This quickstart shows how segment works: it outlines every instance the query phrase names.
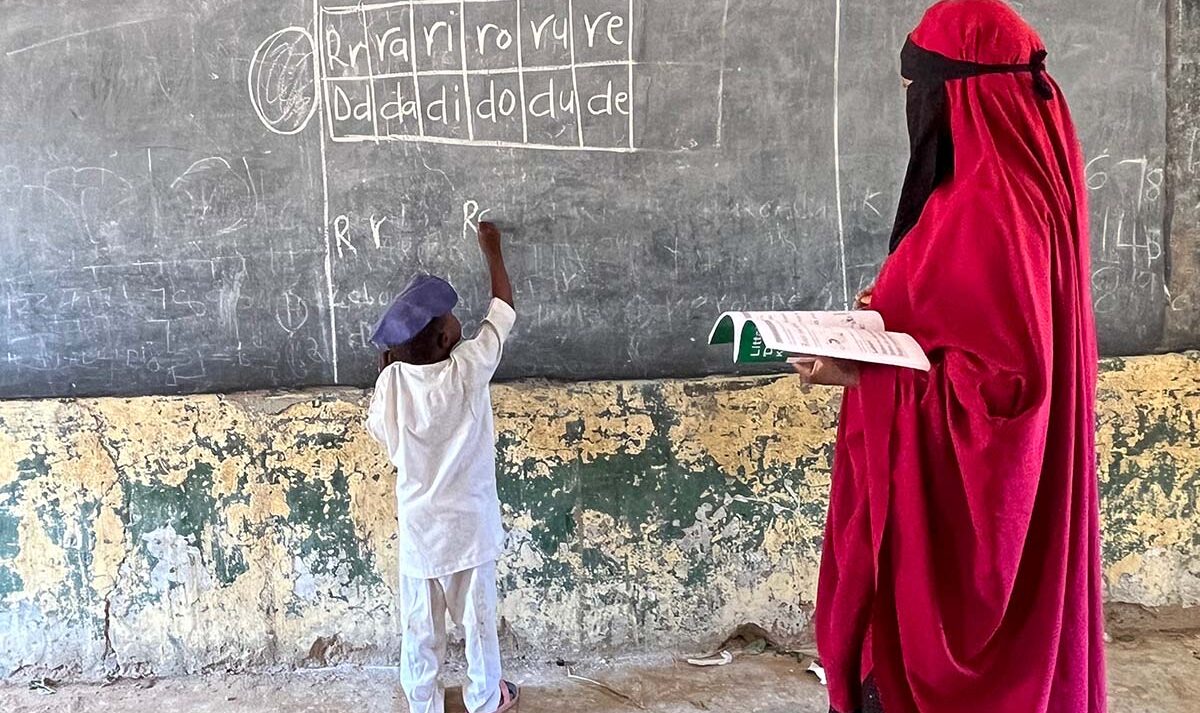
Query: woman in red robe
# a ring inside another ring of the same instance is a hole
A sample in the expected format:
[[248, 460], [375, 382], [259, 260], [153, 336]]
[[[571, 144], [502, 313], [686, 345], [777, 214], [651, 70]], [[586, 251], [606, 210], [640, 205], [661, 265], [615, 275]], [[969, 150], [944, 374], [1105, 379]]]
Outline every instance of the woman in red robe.
[[831, 710], [841, 713], [881, 710], [891, 713], [1102, 713], [1106, 710], [1094, 425], [1097, 352], [1091, 303], [1086, 195], [1081, 154], [1065, 98], [1046, 72], [1044, 43], [1013, 9], [998, 0], [946, 0], [933, 6], [910, 37], [902, 55], [912, 153], [888, 258], [869, 299], [891, 330], [912, 333], [931, 357], [930, 373], [821, 360], [805, 378], [815, 383], [848, 385], [841, 414], [815, 621], [819, 648], [828, 677]]

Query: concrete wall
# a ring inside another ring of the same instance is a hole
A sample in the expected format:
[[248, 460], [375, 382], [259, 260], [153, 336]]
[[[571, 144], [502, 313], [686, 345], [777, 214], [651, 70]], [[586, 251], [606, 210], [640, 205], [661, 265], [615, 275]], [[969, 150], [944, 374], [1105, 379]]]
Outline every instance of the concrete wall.
[[[0, 677], [41, 673], [90, 677], [348, 661], [391, 662], [397, 654], [393, 477], [360, 426], [366, 395], [358, 390], [280, 396], [248, 395], [0, 403]], [[833, 391], [804, 391], [791, 378], [576, 384], [513, 384], [494, 388], [502, 455], [500, 490], [512, 539], [500, 571], [507, 646], [540, 653], [698, 646], [714, 642], [740, 623], [755, 622], [785, 637], [803, 637], [813, 601], [836, 411]], [[1106, 362], [1100, 398], [1099, 437], [1109, 599], [1151, 606], [1200, 607], [1200, 442], [1200, 356], [1166, 356]]]

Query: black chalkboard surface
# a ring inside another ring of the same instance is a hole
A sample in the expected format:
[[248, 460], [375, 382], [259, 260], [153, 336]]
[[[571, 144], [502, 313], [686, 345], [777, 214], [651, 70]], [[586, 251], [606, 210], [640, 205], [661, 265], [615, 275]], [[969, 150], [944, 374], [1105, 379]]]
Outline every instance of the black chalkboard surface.
[[[220, 2], [49, 0], [0, 6], [0, 396], [121, 395], [371, 383], [375, 356], [365, 340], [379, 311], [415, 270], [444, 274], [461, 289], [466, 312], [482, 312], [486, 281], [472, 232], [481, 215], [510, 226], [508, 253], [521, 319], [501, 376], [565, 378], [689, 376], [728, 370], [727, 359], [704, 346], [705, 330], [723, 309], [837, 309], [874, 275], [882, 258], [906, 155], [897, 54], [923, 3], [765, 0], [634, 0], [471, 0], [356, 3], [349, 0], [224, 0]], [[1131, 0], [1041, 0], [1022, 4], [1051, 47], [1050, 69], [1068, 91], [1085, 146], [1093, 207], [1094, 289], [1105, 351], [1128, 354], [1155, 348], [1162, 334], [1165, 117], [1163, 5]]]

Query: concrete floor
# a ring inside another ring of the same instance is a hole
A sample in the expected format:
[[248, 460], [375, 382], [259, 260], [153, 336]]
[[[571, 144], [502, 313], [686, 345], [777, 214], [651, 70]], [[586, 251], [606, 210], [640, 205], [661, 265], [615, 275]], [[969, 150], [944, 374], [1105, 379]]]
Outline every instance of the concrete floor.
[[[765, 654], [757, 656], [742, 655], [725, 667], [701, 669], [665, 658], [642, 658], [580, 667], [576, 673], [607, 683], [630, 698], [631, 702], [566, 678], [566, 670], [555, 665], [510, 667], [510, 675], [524, 684], [521, 713], [624, 713], [641, 710], [663, 713], [693, 713], [697, 711], [734, 711], [749, 713], [827, 713], [822, 686], [793, 658]], [[65, 685], [51, 695], [12, 685], [0, 688], [0, 710], [9, 713], [208, 713], [402, 713], [407, 711], [394, 670], [346, 668], [270, 675], [226, 675], [151, 681], [125, 681], [105, 686]], [[1114, 642], [1110, 647], [1110, 713], [1194, 713], [1200, 709], [1200, 635], [1165, 635]], [[461, 712], [461, 705], [450, 704], [447, 713]]]

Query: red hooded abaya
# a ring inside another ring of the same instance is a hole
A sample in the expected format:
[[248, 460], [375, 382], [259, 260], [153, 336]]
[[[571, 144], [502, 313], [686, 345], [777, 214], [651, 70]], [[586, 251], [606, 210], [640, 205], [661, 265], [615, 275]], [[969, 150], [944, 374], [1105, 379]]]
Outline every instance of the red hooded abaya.
[[[1094, 433], [1097, 352], [1091, 302], [1086, 198], [1081, 153], [1065, 99], [1045, 73], [1029, 69], [946, 80], [944, 111], [953, 148], [952, 173], [939, 182], [879, 275], [871, 306], [882, 313], [889, 329], [913, 334], [932, 358], [931, 372], [864, 366], [859, 387], [847, 389], [840, 425], [817, 603], [817, 635], [833, 710], [850, 713], [862, 707], [862, 681], [872, 678], [887, 713], [1102, 713], [1106, 711]], [[916, 47], [962, 63], [1039, 66], [1044, 43], [1012, 9], [998, 0], [946, 0], [933, 6], [909, 39]]]

